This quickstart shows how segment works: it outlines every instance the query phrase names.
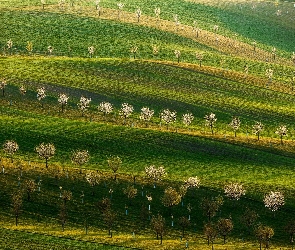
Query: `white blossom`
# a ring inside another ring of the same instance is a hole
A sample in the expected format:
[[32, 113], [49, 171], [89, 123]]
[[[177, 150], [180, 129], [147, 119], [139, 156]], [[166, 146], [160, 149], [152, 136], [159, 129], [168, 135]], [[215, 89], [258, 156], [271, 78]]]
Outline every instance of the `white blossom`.
[[93, 46], [89, 46], [88, 49], [89, 55], [92, 57], [95, 51], [95, 47]]
[[146, 195], [146, 197], [149, 203], [150, 202], [152, 201], [152, 196], [150, 195]]
[[123, 118], [127, 118], [133, 113], [134, 109], [133, 106], [128, 104], [129, 103], [123, 103], [119, 112], [119, 115], [125, 117]]
[[282, 125], [278, 127], [275, 133], [279, 135], [280, 136], [286, 136], [288, 131], [287, 127], [284, 125]]
[[66, 105], [68, 101], [69, 97], [65, 94], [64, 93], [60, 93], [59, 96], [58, 100], [59, 104], [64, 105]]
[[213, 27], [213, 31], [216, 33], [218, 31], [219, 27], [218, 25], [214, 25]]
[[263, 200], [265, 205], [265, 207], [269, 208], [272, 211], [276, 211], [282, 206], [285, 204], [284, 197], [284, 195], [280, 192], [279, 191], [275, 192], [271, 191], [271, 192], [265, 195]]
[[91, 98], [89, 98], [89, 99], [83, 96], [81, 96], [80, 101], [77, 105], [80, 110], [82, 111], [82, 116], [83, 114], [89, 107], [91, 100]]
[[88, 151], [86, 150], [78, 150], [74, 152], [73, 153], [71, 160], [74, 164], [80, 165], [80, 166], [88, 162], [90, 157]]
[[185, 182], [185, 186], [188, 188], [198, 188], [200, 186], [200, 182], [201, 182], [199, 178], [197, 176], [195, 177], [189, 177]]
[[104, 115], [109, 114], [113, 111], [113, 107], [111, 103], [109, 102], [101, 102], [98, 107], [97, 107], [99, 111], [104, 113]]
[[233, 117], [232, 120], [229, 125], [234, 131], [235, 132], [235, 136], [236, 136], [236, 132], [240, 127], [241, 122], [240, 121], [239, 117]]
[[164, 167], [161, 166], [157, 168], [153, 165], [150, 166], [145, 168], [145, 172], [148, 178], [153, 181], [155, 182], [157, 181], [161, 181], [166, 175], [166, 171], [165, 171]]
[[[1, 81], [0, 85], [0, 89], [4, 90], [7, 84], [7, 82], [5, 78]], [[4, 92], [4, 91], [3, 90], [3, 92]]]
[[258, 135], [258, 139], [260, 134], [263, 130], [264, 128], [264, 125], [260, 122], [254, 122], [256, 123], [252, 126], [253, 130], [253, 133], [256, 135]]
[[140, 8], [139, 7], [136, 11], [136, 15], [138, 19], [138, 23], [139, 21], [139, 20], [142, 14], [142, 12]]
[[156, 55], [159, 53], [159, 46], [155, 45], [152, 46], [153, 54]]
[[46, 161], [46, 168], [48, 168], [48, 166], [47, 162], [50, 158], [54, 156], [55, 152], [55, 150], [56, 150], [54, 145], [50, 143], [44, 144], [46, 143], [41, 143], [40, 145], [35, 148], [36, 152], [38, 153], [39, 157], [45, 159]]
[[54, 49], [52, 46], [48, 46], [47, 49], [49, 54], [53, 54], [52, 53]]
[[160, 117], [162, 121], [164, 121], [167, 125], [176, 121], [176, 114], [178, 114], [174, 111], [170, 111], [169, 109], [167, 109], [163, 110], [160, 114]]
[[271, 69], [267, 69], [265, 74], [268, 79], [271, 80], [273, 76], [273, 70]]
[[89, 186], [93, 186], [92, 187], [98, 184], [99, 184], [101, 176], [95, 171], [88, 171], [85, 176], [86, 181], [91, 185]]
[[192, 122], [194, 119], [194, 115], [193, 117], [192, 113], [186, 113], [188, 114], [183, 114], [182, 119], [183, 117], [183, 124], [186, 124], [184, 125], [189, 126]]
[[122, 10], [124, 6], [124, 4], [120, 2], [118, 4], [117, 2], [117, 7], [118, 5], [119, 10]]
[[41, 87], [37, 89], [37, 97], [38, 101], [40, 101], [46, 97], [45, 90], [45, 88], [43, 87]]
[[214, 113], [210, 113], [209, 115], [205, 115], [204, 120], [205, 118], [205, 125], [210, 127], [211, 129], [212, 134], [213, 134], [213, 130], [214, 124], [217, 120], [217, 118], [216, 118]]
[[7, 42], [7, 48], [10, 49], [12, 48], [13, 44], [12, 40], [10, 38]]
[[15, 141], [9, 140], [7, 141], [3, 144], [3, 149], [6, 154], [10, 154], [12, 156], [19, 148], [18, 144]]
[[144, 107], [141, 109], [141, 113], [139, 119], [140, 117], [140, 120], [146, 121], [150, 121], [152, 117], [154, 114], [154, 110], [150, 110], [148, 107]]
[[154, 10], [154, 12], [156, 16], [156, 18], [159, 18], [161, 12], [160, 7], [156, 7]]
[[181, 52], [179, 50], [175, 50], [174, 53], [177, 59], [179, 59], [181, 55]]
[[275, 133], [279, 135], [281, 140], [281, 144], [283, 143], [282, 138], [284, 137], [282, 136], [287, 136], [288, 129], [287, 128], [285, 125], [282, 125], [278, 127]]
[[242, 184], [236, 183], [232, 183], [225, 185], [224, 190], [226, 196], [234, 200], [239, 200], [242, 195], [245, 195], [246, 191], [243, 186]]
[[23, 95], [27, 94], [26, 93], [26, 89], [24, 85], [21, 85], [19, 89], [20, 93]]
[[294, 64], [295, 64], [295, 52], [292, 52], [291, 59]]

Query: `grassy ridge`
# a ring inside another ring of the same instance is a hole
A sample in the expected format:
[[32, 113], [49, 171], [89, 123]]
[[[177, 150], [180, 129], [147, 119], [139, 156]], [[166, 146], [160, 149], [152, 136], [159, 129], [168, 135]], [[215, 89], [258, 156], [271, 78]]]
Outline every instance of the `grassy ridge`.
[[291, 158], [256, 149], [251, 149], [203, 138], [186, 135], [140, 129], [134, 129], [126, 127], [101, 124], [50, 117], [40, 116], [33, 118], [29, 118], [19, 115], [12, 117], [13, 111], [5, 115], [2, 108], [0, 124], [2, 132], [0, 141], [11, 139], [16, 140], [20, 146], [20, 154], [26, 157], [35, 158], [34, 148], [43, 141], [54, 143], [57, 149], [57, 154], [53, 161], [71, 166], [70, 160], [71, 152], [76, 149], [88, 149], [92, 159], [87, 167], [108, 170], [106, 160], [109, 155], [119, 155], [123, 160], [122, 172], [142, 174], [145, 167], [152, 164], [159, 165], [164, 165], [172, 179], [184, 178], [193, 175], [200, 176], [207, 185], [219, 186], [230, 180], [238, 180], [250, 186], [265, 190], [272, 187], [274, 183], [283, 188], [291, 190], [294, 164]]
[[[282, 55], [289, 57], [290, 52], [294, 50], [293, 44], [295, 39], [294, 34], [294, 28], [292, 27], [294, 10], [292, 3], [281, 3], [277, 6], [270, 2], [264, 1], [254, 4], [250, 3], [228, 4], [209, 2], [209, 6], [203, 3], [197, 3], [186, 1], [179, 1], [173, 0], [168, 2], [163, 0], [154, 0], [145, 2], [140, 0], [126, 0], [124, 9], [133, 13], [139, 7], [142, 9], [144, 14], [154, 16], [154, 7], [161, 7], [161, 19], [173, 20], [173, 15], [178, 14], [180, 18], [181, 23], [192, 25], [193, 21], [197, 20], [199, 27], [210, 30], [216, 24], [220, 26], [220, 32], [233, 37], [235, 33], [239, 34], [238, 39], [246, 41], [250, 43], [255, 40], [260, 44], [258, 45], [269, 49], [273, 46], [277, 47]], [[2, 3], [1, 7], [30, 6], [41, 5], [39, 1], [17, 1]], [[101, 6], [110, 8], [117, 9], [117, 1], [112, 0], [102, 1]], [[282, 11], [282, 16], [275, 15], [278, 9]], [[85, 5], [92, 5], [94, 9], [94, 3], [81, 3]], [[56, 4], [56, 1], [47, 1], [48, 4]], [[74, 1], [74, 6], [82, 4]], [[236, 21], [238, 17], [239, 22]], [[253, 4], [255, 7], [253, 10]]]
[[0, 245], [1, 249], [6, 250], [14, 250], [12, 249], [23, 250], [27, 249], [46, 250], [50, 249], [53, 250], [64, 250], [69, 249], [78, 250], [83, 249], [88, 250], [114, 249], [125, 249], [127, 248], [112, 246], [104, 245], [100, 245], [83, 241], [79, 241], [68, 239], [39, 234], [23, 232], [16, 230], [12, 230], [0, 228], [1, 236], [1, 241]]
[[[203, 117], [208, 112], [217, 112], [219, 121], [225, 125], [229, 123], [232, 115], [238, 115], [250, 123], [256, 120], [261, 120], [269, 125], [272, 130], [282, 122], [292, 127], [294, 122], [293, 114], [294, 110], [293, 106], [294, 96], [289, 94], [279, 93], [275, 91], [245, 83], [243, 78], [238, 81], [224, 79], [219, 75], [214, 76], [208, 74], [167, 65], [161, 65], [149, 62], [118, 60], [107, 60], [85, 59], [32, 58], [28, 57], [22, 59], [17, 57], [12, 59], [4, 58], [0, 61], [1, 67], [0, 74], [7, 77], [12, 85], [27, 84], [32, 90], [36, 91], [37, 86], [50, 83], [54, 86], [74, 87], [78, 89], [84, 89], [94, 93], [88, 93], [89, 97], [98, 93], [98, 98], [92, 98], [95, 104], [107, 100], [113, 102], [118, 108], [122, 102], [128, 102], [135, 106], [137, 113], [144, 105], [155, 109], [158, 114], [164, 108], [174, 109], [180, 114], [190, 111], [196, 116], [195, 124], [200, 127], [204, 124]], [[16, 97], [19, 93], [10, 93]], [[74, 97], [79, 98], [78, 91]], [[273, 103], [269, 103], [270, 97]], [[48, 87], [50, 91], [53, 87]]]

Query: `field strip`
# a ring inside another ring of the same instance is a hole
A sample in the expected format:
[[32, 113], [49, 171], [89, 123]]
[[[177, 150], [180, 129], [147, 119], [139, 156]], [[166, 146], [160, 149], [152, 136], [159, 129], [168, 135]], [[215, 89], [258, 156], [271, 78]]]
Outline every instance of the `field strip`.
[[[135, 14], [121, 10], [120, 19], [118, 19], [118, 10], [107, 8], [100, 9], [100, 17], [95, 9], [96, 8], [86, 7], [72, 7], [68, 6], [63, 10], [59, 9], [58, 5], [47, 5], [43, 11], [55, 13], [76, 15], [77, 16], [98, 18], [108, 20], [114, 20], [126, 23], [154, 28], [179, 35], [193, 40], [217, 50], [231, 56], [238, 56], [256, 60], [267, 61], [272, 61], [272, 57], [271, 53], [256, 47], [254, 52], [253, 45], [238, 41], [236, 39], [228, 37], [205, 30], [198, 29], [198, 37], [196, 37], [196, 29], [192, 26], [181, 24], [177, 26], [174, 22], [145, 15], [142, 15], [139, 23]], [[275, 62], [280, 64], [291, 65], [291, 61], [277, 56]], [[22, 11], [42, 11], [41, 6], [35, 6], [33, 7], [23, 7]]]

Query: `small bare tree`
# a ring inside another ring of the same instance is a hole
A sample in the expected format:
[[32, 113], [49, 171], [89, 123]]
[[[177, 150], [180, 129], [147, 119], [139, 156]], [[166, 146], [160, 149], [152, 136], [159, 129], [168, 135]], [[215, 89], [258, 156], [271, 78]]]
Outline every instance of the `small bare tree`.
[[27, 41], [26, 49], [29, 54], [31, 54], [33, 50], [33, 43], [31, 41]]
[[2, 95], [4, 98], [5, 94], [5, 88], [7, 84], [7, 80], [4, 78], [3, 78], [0, 84], [0, 89], [2, 89]]
[[112, 239], [112, 229], [114, 225], [117, 215], [115, 212], [110, 209], [107, 209], [103, 214], [103, 220], [108, 230], [109, 234], [109, 235]]
[[202, 63], [204, 56], [202, 53], [196, 52], [195, 55], [196, 55], [196, 59], [199, 60], [199, 66], [202, 67]]
[[262, 225], [259, 225], [255, 232], [255, 234], [259, 241], [260, 245], [260, 250], [262, 250], [262, 244], [264, 241], [265, 245], [266, 250], [267, 249], [269, 248], [270, 240], [273, 236], [274, 235], [274, 231], [271, 227]]
[[31, 194], [36, 191], [36, 188], [37, 186], [34, 180], [30, 179], [29, 179], [25, 181], [24, 184], [24, 190], [26, 191], [27, 195], [27, 200], [30, 201], [31, 199]]
[[51, 143], [46, 143], [48, 144], [42, 143], [40, 145], [35, 148], [35, 149], [38, 154], [40, 158], [45, 159], [46, 168], [48, 168], [48, 160], [54, 156], [55, 152], [55, 146]]
[[99, 183], [101, 179], [101, 175], [96, 171], [88, 171], [85, 176], [86, 180], [92, 188], [92, 194], [94, 197], [94, 187], [99, 184]]
[[142, 15], [142, 12], [140, 8], [137, 8], [136, 12], [135, 12], [137, 19], [138, 23], [139, 23], [141, 15]]
[[157, 240], [158, 239], [160, 235], [160, 242], [162, 245], [163, 236], [165, 232], [165, 220], [159, 213], [157, 216], [153, 216], [151, 220], [151, 224], [152, 228], [155, 232], [157, 236]]
[[231, 232], [233, 228], [233, 224], [231, 219], [222, 218], [220, 219], [219, 219], [217, 223], [217, 227], [219, 234], [223, 236], [224, 241], [224, 245], [226, 243], [226, 239], [227, 235]]
[[255, 223], [259, 217], [259, 215], [253, 210], [249, 210], [251, 209], [247, 208], [244, 213], [241, 217], [241, 221], [243, 225], [244, 224], [247, 229], [247, 230], [250, 235], [251, 230], [250, 230], [255, 224]]
[[21, 191], [15, 191], [17, 192], [13, 193], [12, 198], [12, 211], [14, 215], [15, 219], [15, 224], [17, 227], [18, 223], [18, 220], [20, 215], [22, 211], [22, 207], [23, 197]]
[[136, 59], [136, 54], [138, 50], [138, 47], [136, 46], [132, 46], [130, 50], [130, 51], [133, 55], [133, 59]]
[[25, 86], [23, 85], [21, 85], [19, 89], [21, 95], [24, 96], [25, 95], [27, 91]]
[[210, 222], [212, 217], [214, 217], [220, 208], [223, 204], [223, 198], [220, 196], [218, 196], [214, 198], [204, 198], [201, 203], [201, 207], [204, 213], [207, 217], [209, 222]]
[[176, 191], [177, 190], [171, 187], [169, 187], [165, 189], [164, 194], [162, 198], [162, 202], [164, 206], [169, 208], [170, 212], [171, 215], [172, 213], [172, 207], [177, 205], [179, 204], [181, 200], [181, 195]]
[[217, 230], [216, 229], [214, 224], [212, 223], [208, 223], [204, 225], [204, 235], [206, 236], [208, 243], [208, 247], [211, 241], [212, 246], [212, 250], [214, 250], [214, 242], [218, 234]]
[[179, 63], [180, 62], [181, 52], [179, 50], [175, 50], [174, 52], [176, 59], [177, 57], [177, 62]]
[[294, 249], [294, 243], [295, 227], [295, 220], [293, 220], [289, 221], [289, 222], [285, 228], [285, 230], [288, 234], [290, 238], [290, 242], [292, 246], [292, 250]]
[[59, 219], [62, 227], [62, 231], [64, 231], [65, 226], [67, 219], [68, 216], [67, 211], [66, 205], [63, 202], [60, 206], [60, 208], [58, 216]]
[[114, 180], [116, 180], [116, 175], [118, 170], [121, 166], [122, 162], [121, 158], [117, 156], [110, 156], [107, 161], [108, 163], [108, 165], [110, 168], [114, 173]]
[[131, 205], [131, 200], [135, 198], [137, 194], [137, 190], [134, 186], [130, 185], [128, 187], [123, 189], [123, 192], [127, 197], [129, 201], [129, 205]]
[[182, 229], [182, 238], [184, 238], [185, 229], [190, 227], [190, 221], [187, 217], [181, 216], [179, 219], [178, 224], [179, 222], [179, 225]]
[[265, 74], [268, 79], [268, 84], [271, 84], [273, 76], [273, 72], [274, 73], [272, 69], [267, 69]]
[[118, 10], [118, 20], [120, 20], [121, 14], [124, 7], [124, 4], [119, 2], [118, 4], [117, 2]]

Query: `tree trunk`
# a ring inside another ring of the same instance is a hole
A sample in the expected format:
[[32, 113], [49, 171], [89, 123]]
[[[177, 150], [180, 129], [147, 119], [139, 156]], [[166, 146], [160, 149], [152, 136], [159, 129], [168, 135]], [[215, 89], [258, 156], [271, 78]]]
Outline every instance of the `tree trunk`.
[[15, 218], [15, 223], [17, 227], [18, 225], [18, 215], [16, 215]]
[[161, 243], [159, 244], [163, 245], [162, 244], [163, 235], [161, 233], [160, 240], [161, 238]]
[[224, 241], [224, 245], [226, 242], [226, 235], [223, 235]]
[[46, 169], [48, 169], [48, 158], [45, 158], [46, 162]]

